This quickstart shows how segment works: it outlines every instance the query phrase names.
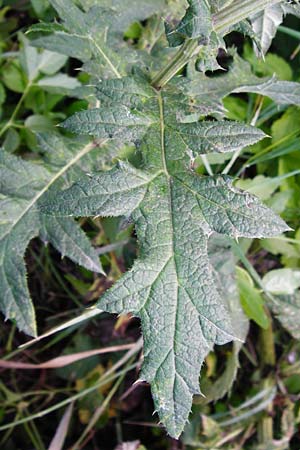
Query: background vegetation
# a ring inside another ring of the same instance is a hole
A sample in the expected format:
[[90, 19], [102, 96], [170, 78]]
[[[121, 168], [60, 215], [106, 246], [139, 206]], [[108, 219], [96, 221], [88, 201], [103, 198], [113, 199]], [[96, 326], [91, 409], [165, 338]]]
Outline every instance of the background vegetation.
[[[269, 99], [254, 94], [229, 96], [224, 101], [226, 117], [261, 127], [271, 138], [246, 149], [237, 161], [230, 156], [208, 156], [209, 162], [216, 172], [223, 168], [242, 178], [237, 185], [255, 194], [284, 218], [293, 229], [287, 236], [261, 240], [243, 240], [236, 248], [236, 259], [230, 267], [222, 267], [224, 281], [235, 264], [239, 291], [231, 295], [239, 295], [244, 312], [251, 321], [246, 343], [242, 346], [228, 344], [207, 357], [201, 377], [206, 398], [195, 398], [192, 417], [180, 441], [169, 439], [152, 415], [153, 407], [148, 385], [134, 382], [137, 378], [140, 365], [140, 323], [127, 314], [118, 318], [108, 314], [97, 315], [91, 310], [84, 312], [132, 263], [136, 255], [136, 240], [131, 226], [116, 219], [81, 220], [80, 224], [92, 240], [108, 276], [97, 275], [63, 258], [51, 245], [45, 246], [38, 238], [32, 241], [26, 253], [29, 287], [37, 312], [39, 335], [77, 316], [71, 325], [32, 345], [18, 349], [27, 339], [11, 322], [2, 323], [0, 331], [1, 356], [0, 407], [0, 446], [2, 450], [26, 449], [113, 449], [117, 447], [127, 449], [249, 449], [300, 449], [300, 395], [300, 315], [300, 147], [300, 109], [295, 106], [278, 106]], [[51, 22], [56, 15], [46, 0], [0, 1], [0, 134], [5, 151], [42, 164], [45, 159], [37, 140], [37, 134], [55, 130], [56, 125], [75, 112], [87, 108], [89, 104], [89, 77], [80, 68], [79, 60], [55, 54], [41, 53], [31, 46], [26, 32], [31, 25], [40, 21]], [[251, 65], [253, 72], [260, 77], [276, 75], [278, 79], [300, 81], [300, 19], [288, 16], [280, 28], [265, 60], [257, 60], [249, 40], [234, 32], [227, 39]], [[151, 45], [153, 34], [160, 30], [160, 16], [152, 16], [148, 20], [138, 21], [128, 27], [123, 37], [133, 46], [141, 48]], [[285, 300], [284, 307], [271, 315], [268, 305], [274, 296]], [[230, 63], [230, 58], [220, 51], [219, 64], [226, 68]], [[77, 355], [74, 363], [73, 354], [93, 350], [93, 354]], [[205, 168], [199, 160], [197, 170], [202, 174]], [[44, 364], [60, 355], [61, 359]]]

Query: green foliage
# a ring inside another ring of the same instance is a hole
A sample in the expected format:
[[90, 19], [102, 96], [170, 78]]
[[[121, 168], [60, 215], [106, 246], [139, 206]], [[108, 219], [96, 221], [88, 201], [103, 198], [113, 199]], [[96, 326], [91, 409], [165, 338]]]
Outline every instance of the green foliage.
[[182, 123], [175, 120], [183, 113], [182, 106], [191, 102], [174, 86], [157, 93], [143, 78], [132, 77], [105, 81], [97, 86], [98, 97], [102, 107], [78, 113], [64, 123], [64, 127], [74, 132], [93, 135], [103, 139], [114, 138], [130, 141], [139, 141], [143, 162], [143, 172], [126, 163], [121, 163], [110, 171], [91, 175], [62, 193], [48, 198], [41, 211], [60, 216], [115, 216], [132, 214], [140, 246], [140, 256], [131, 270], [100, 299], [99, 308], [112, 312], [133, 312], [142, 319], [145, 357], [141, 378], [151, 382], [154, 401], [160, 418], [172, 436], [178, 436], [182, 431], [190, 410], [193, 393], [200, 393], [198, 386], [199, 371], [205, 356], [211, 350], [214, 343], [223, 344], [234, 338], [229, 311], [215, 289], [207, 253], [207, 241], [212, 232], [234, 237], [265, 237], [278, 234], [289, 228], [254, 197], [235, 188], [229, 178], [222, 176], [199, 178], [190, 168], [191, 159], [200, 154], [237, 150], [262, 138], [263, 134], [254, 128], [232, 122], [194, 122]]
[[[249, 49], [245, 49], [246, 62], [233, 48], [227, 51], [233, 62], [225, 73], [209, 75], [205, 71], [219, 68], [218, 50], [225, 47], [223, 36], [234, 29], [249, 36], [259, 52], [266, 53], [279, 25], [286, 13], [300, 14], [298, 5], [260, 0], [251, 2], [191, 0], [180, 21], [178, 15], [183, 3], [175, 1], [163, 35], [159, 13], [169, 11], [164, 0], [143, 1], [127, 0], [96, 1], [50, 0], [50, 4], [60, 18], [60, 22], [36, 23], [29, 31], [30, 42], [20, 34], [21, 51], [5, 63], [0, 92], [0, 106], [5, 102], [6, 89], [22, 96], [12, 114], [4, 118], [1, 133], [5, 138], [0, 156], [0, 200], [1, 206], [0, 283], [3, 293], [0, 305], [7, 318], [15, 319], [19, 328], [29, 334], [36, 334], [35, 316], [27, 285], [24, 255], [30, 240], [37, 236], [88, 270], [104, 274], [98, 255], [79, 226], [70, 216], [91, 217], [122, 217], [133, 222], [139, 245], [139, 254], [131, 269], [100, 297], [97, 308], [112, 313], [132, 313], [141, 320], [144, 343], [144, 359], [140, 379], [150, 382], [156, 411], [171, 437], [177, 438], [183, 430], [191, 410], [193, 394], [205, 393], [208, 400], [219, 400], [230, 389], [237, 374], [239, 352], [248, 329], [246, 316], [268, 331], [271, 325], [263, 295], [276, 300], [270, 307], [283, 326], [298, 339], [297, 324], [292, 320], [299, 308], [297, 270], [289, 268], [289, 287], [294, 286], [293, 292], [270, 290], [272, 271], [262, 280], [249, 270], [264, 291], [259, 291], [246, 271], [238, 267], [237, 286], [233, 276], [235, 262], [229, 248], [231, 239], [247, 238], [251, 247], [255, 238], [270, 238], [260, 245], [287, 257], [287, 246], [283, 251], [275, 243], [281, 233], [292, 230], [272, 209], [287, 216], [285, 206], [297, 207], [299, 199], [294, 162], [300, 160], [294, 148], [277, 148], [287, 134], [297, 135], [296, 107], [300, 105], [300, 84], [294, 81], [292, 69], [278, 57], [270, 54], [259, 64]], [[222, 345], [234, 341], [226, 366], [216, 382], [211, 382], [208, 373], [199, 387], [200, 368], [215, 344]], [[226, 175], [244, 148], [251, 155], [246, 164], [257, 164], [257, 176], [252, 180], [235, 181]], [[52, 111], [64, 95], [86, 101], [70, 107], [77, 112], [62, 123], [60, 131], [81, 134], [83, 138], [69, 139], [53, 130], [54, 123], [64, 119], [69, 114]], [[272, 125], [274, 149], [269, 150], [265, 141], [266, 133], [242, 121], [254, 124], [261, 114], [265, 131], [269, 134], [268, 119], [286, 110]], [[69, 56], [83, 61], [82, 71], [88, 74], [75, 78], [64, 71]], [[220, 424], [205, 418], [203, 427], [215, 443], [220, 441]], [[32, 6], [38, 16], [47, 18], [51, 11], [47, 2], [32, 1]], [[265, 176], [262, 170], [270, 155], [278, 161]], [[35, 154], [31, 161], [24, 160], [24, 142]], [[69, 275], [68, 280], [74, 286], [88, 286]], [[40, 98], [47, 99], [45, 110], [41, 109]], [[236, 305], [238, 292], [244, 312]], [[253, 118], [248, 114], [256, 98]], [[226, 107], [230, 109], [227, 116], [238, 121], [225, 120]], [[46, 132], [38, 137], [40, 144], [37, 148], [36, 132]], [[156, 14], [145, 26], [139, 23]], [[221, 167], [226, 158], [230, 158], [229, 166]], [[149, 24], [157, 24], [156, 31], [151, 32]], [[119, 160], [116, 165], [111, 161], [117, 156]], [[10, 153], [20, 150], [19, 157]], [[265, 205], [252, 192], [270, 205]]]
[[84, 234], [73, 219], [66, 218], [62, 219], [41, 215], [38, 210], [38, 204], [49, 189], [55, 188], [55, 184], [61, 186], [61, 183], [67, 172], [70, 178], [70, 170], [93, 149], [95, 145], [84, 142], [65, 141], [54, 135], [45, 135], [40, 138], [41, 145], [44, 150], [52, 152], [51, 158], [56, 163], [41, 165], [26, 161], [2, 151], [1, 153], [0, 172], [1, 212], [2, 216], [0, 249], [1, 263], [0, 281], [3, 292], [1, 307], [7, 318], [15, 319], [20, 329], [31, 335], [36, 335], [35, 316], [27, 286], [25, 266], [23, 260], [26, 247], [32, 238], [39, 235], [44, 242], [50, 242], [61, 252], [63, 256], [67, 256], [76, 262], [95, 272], [103, 272], [98, 257]]

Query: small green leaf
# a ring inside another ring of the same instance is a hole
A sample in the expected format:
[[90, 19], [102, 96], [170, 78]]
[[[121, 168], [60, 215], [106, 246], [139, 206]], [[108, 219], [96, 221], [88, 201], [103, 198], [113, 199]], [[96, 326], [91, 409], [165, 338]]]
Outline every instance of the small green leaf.
[[254, 32], [255, 32], [258, 37], [263, 54], [266, 54], [269, 48], [276, 33], [278, 27], [283, 20], [284, 15], [284, 11], [281, 4], [276, 4], [265, 7], [265, 9], [257, 14], [251, 19]]
[[212, 19], [210, 7], [208, 0], [188, 0], [189, 6], [184, 17], [178, 25], [174, 30], [167, 26], [167, 38], [171, 46], [176, 46], [180, 44], [186, 38], [190, 38], [194, 39], [199, 38], [204, 38], [208, 39], [210, 35], [213, 30], [212, 23]]
[[249, 319], [254, 320], [261, 328], [267, 329], [269, 325], [269, 319], [265, 311], [263, 306], [264, 302], [258, 290], [254, 286], [251, 278], [246, 271], [237, 266], [237, 282], [240, 294], [240, 300], [245, 313]]
[[290, 295], [294, 294], [296, 290], [300, 287], [300, 270], [295, 270], [287, 268], [273, 270], [269, 272], [264, 276], [262, 280], [265, 290], [275, 295]]
[[284, 328], [296, 339], [299, 340], [300, 338], [300, 319], [299, 321], [300, 313], [300, 295], [299, 290], [292, 295], [286, 295], [276, 296], [275, 301], [268, 303], [271, 309]]

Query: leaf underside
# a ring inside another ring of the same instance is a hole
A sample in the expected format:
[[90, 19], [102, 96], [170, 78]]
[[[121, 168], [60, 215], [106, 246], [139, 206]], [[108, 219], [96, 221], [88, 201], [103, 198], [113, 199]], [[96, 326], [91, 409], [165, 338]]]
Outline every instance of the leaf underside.
[[175, 85], [157, 93], [144, 78], [126, 78], [102, 81], [96, 89], [102, 108], [78, 113], [64, 123], [65, 127], [77, 133], [89, 134], [106, 139], [112, 138], [136, 142], [143, 159], [143, 170], [139, 170], [126, 162], [121, 162], [111, 170], [92, 174], [55, 196], [49, 195], [41, 208], [44, 213], [59, 216], [111, 216], [130, 215], [134, 221], [140, 248], [139, 256], [132, 268], [99, 300], [98, 308], [115, 313], [132, 312], [141, 319], [144, 341], [144, 361], [140, 378], [150, 382], [156, 409], [161, 420], [171, 436], [178, 437], [182, 431], [190, 411], [193, 393], [199, 393], [199, 374], [203, 360], [214, 344], [223, 344], [236, 338], [226, 303], [219, 294], [208, 257], [207, 245], [209, 237], [215, 232], [228, 236], [263, 237], [279, 234], [289, 227], [255, 197], [234, 187], [231, 178], [224, 176], [200, 177], [190, 169], [192, 159], [200, 154], [238, 150], [263, 138], [264, 134], [253, 127], [225, 121], [180, 122], [183, 105], [189, 105], [189, 99]]

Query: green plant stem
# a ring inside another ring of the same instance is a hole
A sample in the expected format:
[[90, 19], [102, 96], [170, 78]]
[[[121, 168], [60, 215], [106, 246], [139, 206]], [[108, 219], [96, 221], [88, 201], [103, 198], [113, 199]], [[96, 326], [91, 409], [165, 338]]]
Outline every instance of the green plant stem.
[[271, 366], [271, 367], [275, 366], [276, 360], [275, 348], [274, 337], [273, 331], [272, 320], [269, 313], [267, 312], [269, 316], [269, 320], [270, 326], [266, 329], [260, 328], [259, 342], [260, 356], [261, 363], [262, 367]]
[[142, 337], [136, 343], [136, 345], [131, 349], [118, 361], [100, 377], [97, 383], [90, 387], [48, 408], [44, 410], [31, 415], [25, 418], [20, 419], [16, 421], [0, 426], [0, 431], [5, 430], [35, 419], [42, 417], [71, 403], [100, 388], [102, 386], [119, 377], [125, 372], [126, 373], [133, 368], [137, 367], [138, 363], [133, 364], [118, 372], [116, 372], [117, 369], [126, 363], [137, 353], [142, 349], [143, 343]]
[[[103, 402], [95, 411], [88, 424], [79, 438], [73, 445], [69, 450], [78, 450], [83, 447], [80, 446], [89, 433], [97, 423], [100, 418], [107, 408], [111, 400], [117, 391], [119, 387], [125, 378], [126, 372], [124, 372], [119, 378], [113, 386]], [[130, 366], [133, 362], [133, 358], [132, 357], [127, 364], [126, 368]], [[86, 446], [86, 440], [85, 443]]]
[[201, 158], [204, 166], [208, 174], [208, 175], [213, 176], [213, 171], [209, 162], [206, 155], [201, 155]]
[[28, 83], [13, 112], [10, 118], [2, 128], [0, 131], [0, 137], [2, 137], [5, 132], [12, 126], [14, 125], [14, 122], [19, 112], [21, 107], [31, 88], [34, 82], [34, 80]]
[[[212, 19], [214, 27], [214, 31], [219, 34], [224, 35], [231, 27], [255, 13], [263, 9], [270, 4], [270, 0], [246, 0], [245, 2], [237, 1], [225, 8], [221, 11], [213, 15]], [[188, 63], [192, 56], [197, 52], [200, 47], [197, 39], [187, 39], [166, 67], [161, 70], [152, 80], [152, 86], [157, 89], [161, 88]], [[280, 0], [274, 0], [272, 4], [280, 3]]]
[[199, 46], [197, 40], [192, 40], [190, 39], [185, 41], [168, 65], [164, 68], [153, 78], [152, 82], [152, 86], [158, 89], [162, 87], [175, 75], [185, 66], [190, 59], [196, 52]]
[[[259, 329], [259, 348], [261, 368], [262, 376], [263, 376], [264, 371], [270, 367], [274, 367], [276, 363], [275, 345], [274, 338], [272, 322], [270, 315], [269, 314], [270, 324], [267, 329]], [[273, 411], [273, 402], [271, 402], [266, 409], [266, 413], [260, 418], [258, 425], [258, 443], [265, 445], [269, 443], [273, 440], [273, 419], [272, 415]], [[263, 389], [270, 388], [274, 387], [275, 383], [274, 377], [271, 373], [268, 377], [262, 380], [261, 388]]]
[[278, 31], [280, 31], [290, 36], [295, 38], [296, 39], [300, 40], [300, 32], [296, 30], [283, 26], [279, 26], [278, 29]]
[[275, 0], [271, 2], [268, 0], [245, 0], [241, 1], [235, 1], [235, 2], [214, 15], [213, 16], [214, 29], [218, 33], [223, 34], [228, 31], [231, 27], [250, 16], [264, 9], [265, 7], [279, 3], [282, 0]]

